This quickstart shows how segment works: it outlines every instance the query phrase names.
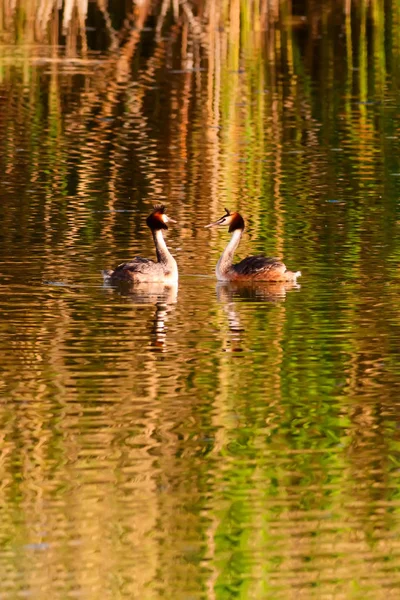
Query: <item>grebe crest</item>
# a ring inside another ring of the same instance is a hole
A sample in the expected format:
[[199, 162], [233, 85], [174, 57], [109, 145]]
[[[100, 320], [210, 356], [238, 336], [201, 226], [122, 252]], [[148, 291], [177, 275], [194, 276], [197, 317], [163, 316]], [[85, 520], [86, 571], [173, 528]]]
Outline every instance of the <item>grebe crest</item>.
[[154, 209], [152, 213], [147, 217], [146, 222], [149, 228], [153, 230], [168, 229], [167, 223], [170, 221], [175, 222], [165, 214], [165, 207], [162, 203], [158, 205], [154, 205]]
[[228, 225], [230, 233], [238, 229], [244, 230], [245, 224], [243, 217], [237, 212], [230, 212], [229, 209], [225, 208], [225, 214], [221, 218], [216, 221], [205, 226], [207, 228], [218, 226], [224, 226]]

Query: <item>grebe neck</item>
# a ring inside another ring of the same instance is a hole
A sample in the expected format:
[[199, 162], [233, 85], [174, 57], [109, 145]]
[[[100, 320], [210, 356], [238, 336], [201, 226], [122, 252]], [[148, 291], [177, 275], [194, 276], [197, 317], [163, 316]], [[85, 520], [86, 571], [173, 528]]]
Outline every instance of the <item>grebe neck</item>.
[[163, 234], [161, 229], [152, 229], [152, 233], [156, 250], [157, 259], [159, 263], [163, 265], [167, 271], [175, 275], [177, 280], [178, 274], [177, 264], [175, 260], [171, 254], [168, 248], [164, 239]]
[[241, 238], [243, 234], [243, 229], [239, 228], [233, 231], [231, 238], [225, 249], [222, 254], [217, 264], [216, 269], [216, 275], [218, 280], [221, 281], [227, 280], [229, 278], [227, 276], [232, 267], [234, 254], [240, 242]]

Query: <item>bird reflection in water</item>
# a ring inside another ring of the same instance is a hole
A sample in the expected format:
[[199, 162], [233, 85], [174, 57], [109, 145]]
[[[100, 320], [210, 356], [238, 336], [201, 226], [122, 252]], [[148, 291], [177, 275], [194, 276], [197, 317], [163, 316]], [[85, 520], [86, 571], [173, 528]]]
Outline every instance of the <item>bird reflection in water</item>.
[[146, 282], [133, 284], [124, 281], [112, 286], [106, 281], [103, 288], [117, 291], [122, 296], [130, 300], [134, 304], [141, 305], [155, 305], [155, 312], [151, 329], [150, 345], [152, 350], [163, 352], [167, 351], [167, 335], [168, 329], [167, 324], [171, 310], [171, 306], [177, 303], [178, 291], [178, 284], [166, 285], [161, 282]]
[[300, 289], [300, 285], [295, 282], [287, 281], [289, 282], [219, 282], [216, 287], [217, 299], [222, 305], [228, 319], [228, 323], [231, 334], [230, 341], [224, 351], [227, 352], [243, 352], [242, 344], [244, 328], [241, 324], [240, 314], [237, 309], [238, 304], [235, 300], [246, 303], [255, 302], [264, 302], [276, 304], [284, 301], [288, 291], [296, 289]]
[[156, 308], [153, 324], [152, 333], [151, 345], [154, 350], [158, 350], [164, 353], [167, 349], [167, 336], [168, 328], [166, 324], [168, 320], [168, 314], [170, 311], [169, 306], [177, 303], [177, 293], [178, 289], [177, 284], [173, 286], [164, 286], [164, 292], [158, 296], [158, 298], [155, 304]]

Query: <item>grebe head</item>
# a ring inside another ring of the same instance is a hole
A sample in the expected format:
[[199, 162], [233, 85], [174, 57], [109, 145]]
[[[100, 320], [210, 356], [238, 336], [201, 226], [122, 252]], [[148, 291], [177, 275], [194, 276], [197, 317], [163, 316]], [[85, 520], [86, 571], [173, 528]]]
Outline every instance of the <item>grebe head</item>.
[[245, 225], [244, 221], [241, 215], [237, 212], [232, 213], [225, 207], [225, 214], [221, 218], [216, 221], [205, 226], [206, 228], [210, 227], [219, 226], [229, 226], [229, 232], [232, 232], [238, 229], [244, 230]]
[[149, 228], [153, 230], [168, 229], [167, 223], [170, 222], [175, 223], [176, 221], [172, 219], [165, 214], [165, 205], [155, 205], [152, 213], [147, 217], [146, 222]]

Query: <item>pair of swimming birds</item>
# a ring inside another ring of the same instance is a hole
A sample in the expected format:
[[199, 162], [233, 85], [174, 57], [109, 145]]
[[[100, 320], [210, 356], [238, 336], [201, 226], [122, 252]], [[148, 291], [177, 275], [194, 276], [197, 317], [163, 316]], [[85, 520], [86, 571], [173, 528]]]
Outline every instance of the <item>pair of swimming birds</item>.
[[[219, 281], [265, 281], [276, 282], [289, 281], [294, 282], [301, 274], [300, 270], [295, 272], [287, 270], [285, 264], [276, 258], [266, 257], [262, 255], [250, 256], [233, 265], [233, 257], [242, 237], [245, 226], [242, 216], [237, 212], [231, 212], [225, 208], [225, 214], [219, 219], [205, 227], [228, 226], [231, 237], [216, 266], [216, 276]], [[168, 229], [167, 223], [175, 221], [166, 215], [164, 205], [154, 206], [153, 212], [147, 217], [146, 222], [152, 233], [156, 250], [157, 262], [146, 258], [136, 257], [131, 261], [119, 265], [113, 270], [103, 271], [104, 279], [112, 283], [126, 281], [134, 283], [149, 282], [161, 282], [167, 284], [175, 284], [178, 279], [178, 269], [177, 264], [170, 252], [163, 237], [163, 230]]]

